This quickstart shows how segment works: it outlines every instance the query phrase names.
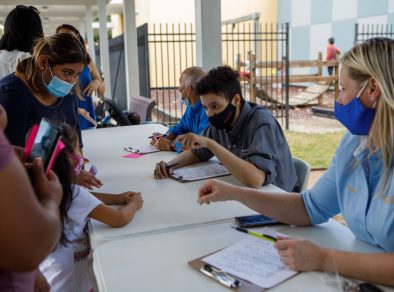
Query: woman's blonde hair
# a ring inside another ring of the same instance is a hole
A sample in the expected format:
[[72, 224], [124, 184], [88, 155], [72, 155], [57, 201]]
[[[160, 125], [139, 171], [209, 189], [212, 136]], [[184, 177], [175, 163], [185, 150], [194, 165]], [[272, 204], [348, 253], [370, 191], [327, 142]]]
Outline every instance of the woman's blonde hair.
[[376, 105], [375, 117], [370, 130], [370, 134], [368, 138], [368, 145], [371, 151], [381, 148], [384, 164], [384, 174], [379, 193], [383, 194], [391, 180], [393, 163], [394, 137], [394, 40], [386, 38], [373, 38], [356, 45], [342, 56], [340, 62], [348, 68], [350, 78], [354, 80], [360, 85], [372, 78], [375, 80], [381, 92], [380, 97]]
[[[86, 51], [77, 39], [70, 35], [65, 33], [61, 33], [52, 36], [39, 39], [34, 48], [33, 47], [32, 57], [23, 61], [18, 64], [17, 71], [25, 73], [27, 77], [27, 81], [30, 87], [36, 92], [40, 92], [46, 90], [45, 88], [41, 70], [38, 61], [40, 56], [46, 55], [50, 67], [51, 66], [70, 63], [71, 64], [80, 63], [87, 64], [87, 58]], [[82, 98], [78, 80], [73, 89], [74, 92], [81, 100]]]

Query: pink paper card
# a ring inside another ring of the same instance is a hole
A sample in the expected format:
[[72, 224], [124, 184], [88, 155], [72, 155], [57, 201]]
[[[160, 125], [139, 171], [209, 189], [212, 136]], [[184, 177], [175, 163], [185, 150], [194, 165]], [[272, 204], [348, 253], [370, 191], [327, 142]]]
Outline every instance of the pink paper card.
[[132, 153], [130, 154], [124, 155], [121, 157], [125, 158], [129, 158], [136, 159], [141, 157], [145, 155], [142, 154]]

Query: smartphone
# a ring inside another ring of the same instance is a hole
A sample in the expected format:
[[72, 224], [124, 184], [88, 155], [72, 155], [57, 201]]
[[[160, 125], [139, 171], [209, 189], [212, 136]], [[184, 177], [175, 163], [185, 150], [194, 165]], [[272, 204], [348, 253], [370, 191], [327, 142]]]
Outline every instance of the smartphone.
[[264, 226], [268, 225], [281, 224], [275, 220], [262, 215], [250, 215], [248, 216], [242, 216], [236, 217], [234, 218], [236, 223], [241, 227], [245, 228], [250, 227]]
[[31, 147], [31, 149], [27, 155], [28, 157], [28, 161], [32, 162], [36, 157], [41, 157], [43, 162], [45, 173], [48, 173], [51, 169], [53, 165], [55, 159], [61, 147], [60, 134], [60, 130], [55, 126], [45, 119], [42, 119], [39, 125], [38, 130], [35, 135], [33, 144]]

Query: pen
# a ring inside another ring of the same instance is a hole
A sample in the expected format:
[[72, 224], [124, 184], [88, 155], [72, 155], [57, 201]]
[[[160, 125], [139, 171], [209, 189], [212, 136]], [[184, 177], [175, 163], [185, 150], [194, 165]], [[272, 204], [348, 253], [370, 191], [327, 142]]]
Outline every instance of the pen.
[[250, 235], [263, 239], [275, 242], [278, 240], [274, 237], [266, 234], [260, 234], [256, 232], [251, 231], [243, 228], [232, 226], [230, 226], [238, 231], [249, 234]]
[[163, 138], [167, 136], [167, 134], [162, 134], [164, 135], [159, 135], [153, 136], [153, 135], [148, 137], [148, 139], [157, 138], [162, 138], [163, 136]]

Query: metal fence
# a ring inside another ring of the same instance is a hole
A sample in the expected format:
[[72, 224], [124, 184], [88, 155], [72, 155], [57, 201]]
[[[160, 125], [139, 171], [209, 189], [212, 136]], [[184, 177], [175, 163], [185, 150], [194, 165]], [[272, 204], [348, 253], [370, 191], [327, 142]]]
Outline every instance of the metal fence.
[[[274, 115], [288, 126], [288, 67], [289, 46], [288, 37], [289, 29], [288, 24], [260, 24], [254, 19], [227, 22], [222, 25], [222, 63], [230, 66], [239, 71], [242, 75], [241, 79], [243, 92], [245, 99], [252, 100], [271, 109]], [[157, 120], [168, 124], [175, 123], [182, 115], [185, 109], [180, 102], [178, 89], [180, 73], [185, 69], [196, 64], [195, 47], [195, 32], [192, 24], [150, 24], [147, 31], [147, 45], [149, 53], [150, 98], [154, 99], [157, 104], [155, 115]], [[256, 70], [252, 70], [257, 73], [252, 80], [250, 76], [251, 67], [270, 63], [283, 65], [279, 66], [261, 66]], [[250, 52], [255, 56], [256, 60], [250, 60]]]
[[361, 42], [367, 39], [375, 37], [379, 37], [394, 38], [394, 29], [393, 24], [360, 24], [356, 23], [355, 26], [355, 33], [354, 42], [355, 44], [359, 42]]

